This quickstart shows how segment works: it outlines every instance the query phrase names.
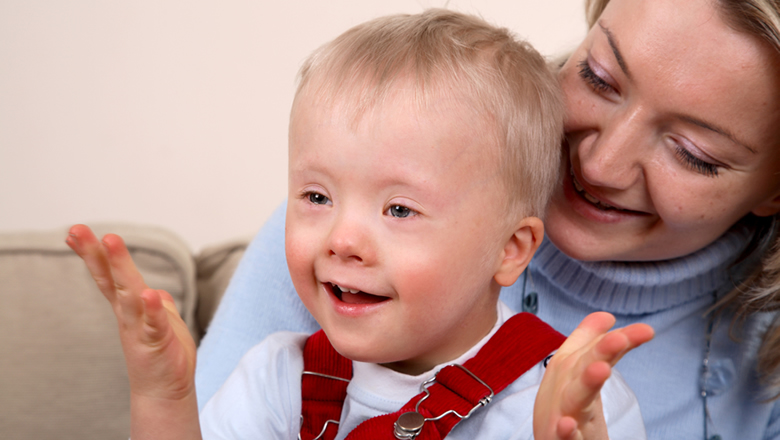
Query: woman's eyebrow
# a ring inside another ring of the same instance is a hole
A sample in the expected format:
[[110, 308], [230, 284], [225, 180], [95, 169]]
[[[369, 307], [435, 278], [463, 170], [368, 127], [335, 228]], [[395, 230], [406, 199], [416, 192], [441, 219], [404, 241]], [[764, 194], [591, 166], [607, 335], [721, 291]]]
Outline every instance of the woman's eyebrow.
[[751, 153], [756, 154], [757, 150], [751, 147], [745, 143], [737, 139], [732, 133], [725, 129], [693, 117], [685, 115], [678, 115], [678, 119], [698, 126], [719, 134], [727, 138], [736, 144], [741, 146], [748, 150]]
[[[743, 147], [755, 155], [757, 150], [736, 138], [730, 131], [707, 122], [687, 115], [679, 115], [678, 118], [679, 119], [717, 133], [727, 138], [733, 142]], [[604, 25], [602, 21], [598, 21], [598, 25], [605, 35], [619, 66], [627, 78], [631, 79], [631, 75], [623, 57], [619, 49], [615, 38], [611, 31]]]
[[621, 69], [626, 76], [631, 79], [630, 73], [623, 57], [619, 49], [613, 34], [600, 20], [598, 25], [604, 33], [615, 57]]

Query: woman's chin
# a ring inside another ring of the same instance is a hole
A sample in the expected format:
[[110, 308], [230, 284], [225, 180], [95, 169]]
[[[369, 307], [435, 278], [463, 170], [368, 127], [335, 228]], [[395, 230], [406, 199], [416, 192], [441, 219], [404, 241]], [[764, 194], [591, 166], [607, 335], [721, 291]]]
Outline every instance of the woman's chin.
[[549, 221], [545, 231], [549, 239], [561, 252], [574, 259], [584, 261], [595, 261], [608, 260], [612, 259], [610, 255], [605, 255], [599, 251], [600, 245], [593, 243], [589, 244], [587, 243], [592, 237], [583, 236], [582, 231], [576, 231], [571, 228], [562, 227], [558, 227], [552, 222]]
[[559, 192], [553, 198], [549, 206], [544, 223], [546, 236], [556, 247], [568, 256], [575, 259], [585, 261], [593, 261], [611, 259], [609, 253], [605, 256], [602, 248], [605, 243], [601, 237], [584, 224], [585, 220], [578, 215], [571, 207], [563, 194]]
[[642, 244], [637, 241], [642, 234], [638, 231], [627, 231], [626, 225], [606, 225], [593, 222], [581, 217], [578, 213], [571, 210], [565, 201], [558, 200], [551, 203], [545, 222], [545, 232], [548, 238], [558, 249], [571, 258], [583, 261], [634, 261], [652, 259], [642, 255]]

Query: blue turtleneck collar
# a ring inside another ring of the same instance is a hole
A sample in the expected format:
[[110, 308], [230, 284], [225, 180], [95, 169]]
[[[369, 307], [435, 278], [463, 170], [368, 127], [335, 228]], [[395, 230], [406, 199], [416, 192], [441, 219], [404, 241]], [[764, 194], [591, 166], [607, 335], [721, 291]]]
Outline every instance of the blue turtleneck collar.
[[740, 222], [710, 245], [696, 252], [686, 256], [669, 260], [649, 262], [589, 262], [576, 260], [565, 255], [549, 240], [545, 239], [534, 258], [530, 267], [532, 279], [535, 272], [560, 290], [568, 292], [572, 298], [597, 309], [619, 314], [633, 315], [651, 313], [681, 305], [716, 291], [719, 296], [733, 289], [732, 274], [741, 273], [747, 266], [756, 264], [756, 257], [741, 263], [735, 268], [731, 267], [751, 238], [752, 229]]

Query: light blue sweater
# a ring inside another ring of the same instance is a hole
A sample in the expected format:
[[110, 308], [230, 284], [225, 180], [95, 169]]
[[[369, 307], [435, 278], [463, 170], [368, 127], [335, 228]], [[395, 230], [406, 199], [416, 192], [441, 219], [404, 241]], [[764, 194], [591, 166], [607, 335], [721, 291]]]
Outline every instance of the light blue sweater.
[[[503, 290], [501, 299], [515, 310], [536, 309], [539, 316], [564, 334], [569, 334], [588, 313], [598, 310], [609, 311], [617, 317], [617, 327], [640, 321], [650, 324], [657, 332], [654, 340], [627, 355], [617, 367], [637, 395], [650, 439], [705, 439], [705, 414], [702, 383], [707, 390], [708, 430], [710, 437], [717, 434], [723, 439], [780, 439], [780, 403], [764, 403], [754, 370], [757, 339], [769, 316], [754, 316], [742, 329], [740, 343], [729, 338], [730, 316], [720, 316], [715, 321], [709, 358], [709, 380], [703, 378], [707, 328], [711, 320], [705, 314], [716, 296], [729, 291], [742, 269], [756, 261], [747, 261], [733, 271], [729, 268], [746, 243], [750, 231], [738, 225], [706, 249], [680, 259], [647, 263], [591, 263], [577, 261], [567, 257], [547, 240], [541, 246], [526, 274], [514, 285]], [[281, 330], [312, 332], [318, 327], [295, 294], [288, 274], [284, 254], [284, 209], [283, 205], [272, 216], [254, 240], [242, 261], [200, 347], [196, 379], [200, 407], [214, 394], [248, 350], [273, 332]]]

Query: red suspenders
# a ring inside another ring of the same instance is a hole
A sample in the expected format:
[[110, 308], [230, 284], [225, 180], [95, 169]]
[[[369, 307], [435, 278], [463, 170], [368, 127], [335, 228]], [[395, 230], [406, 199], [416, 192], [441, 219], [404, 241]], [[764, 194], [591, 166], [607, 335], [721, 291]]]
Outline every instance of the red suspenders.
[[[425, 390], [413, 398], [397, 412], [374, 417], [362, 423], [347, 436], [347, 440], [377, 439], [381, 440], [408, 439], [426, 440], [443, 439], [458, 422], [489, 402], [493, 395], [498, 393], [560, 346], [566, 338], [532, 314], [521, 313], [511, 317], [481, 349], [478, 354], [461, 365], [452, 365], [442, 368], [433, 379], [424, 384]], [[348, 382], [352, 375], [352, 362], [337, 353], [320, 330], [309, 338], [304, 348], [304, 373], [302, 379], [302, 424], [299, 436], [301, 440], [331, 440], [335, 437]]]
[[352, 376], [352, 361], [342, 356], [333, 348], [324, 332], [320, 330], [309, 337], [304, 347], [304, 372], [302, 376], [302, 412], [299, 439], [310, 440], [317, 438], [324, 440], [332, 440], [336, 434], [348, 383]]

